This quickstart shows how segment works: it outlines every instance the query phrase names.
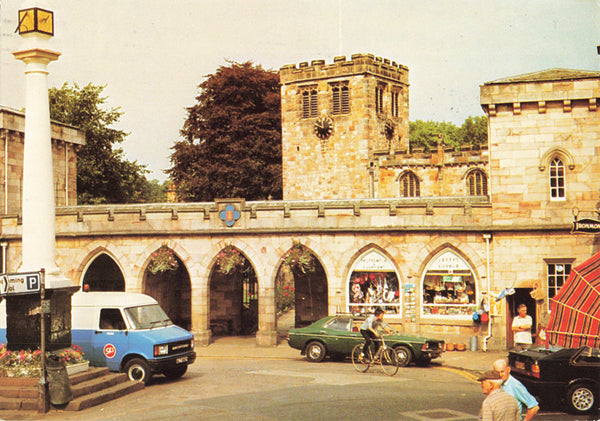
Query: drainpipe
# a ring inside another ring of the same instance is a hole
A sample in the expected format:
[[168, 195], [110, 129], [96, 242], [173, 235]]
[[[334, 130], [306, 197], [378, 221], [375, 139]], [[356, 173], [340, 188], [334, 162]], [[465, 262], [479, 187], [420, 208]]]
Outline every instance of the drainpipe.
[[[487, 293], [488, 305], [490, 306], [491, 289], [490, 266], [490, 244], [491, 234], [487, 233], [488, 234], [483, 234], [483, 238], [485, 239], [486, 243], [486, 265], [487, 287]], [[491, 338], [492, 334], [492, 317], [490, 316], [488, 320], [488, 332], [486, 336], [483, 341], [483, 351], [487, 353], [487, 341]], [[492, 309], [490, 308], [488, 311]]]
[[65, 140], [65, 206], [69, 206], [69, 157], [68, 148], [68, 144]]
[[0, 241], [0, 246], [2, 250], [2, 273], [7, 273], [7, 262], [6, 260], [8, 243], [6, 241], [2, 241], [1, 243]]
[[8, 160], [9, 162], [8, 155], [8, 147], [9, 133], [6, 133], [4, 139], [4, 187], [4, 213], [7, 214], [8, 212]]

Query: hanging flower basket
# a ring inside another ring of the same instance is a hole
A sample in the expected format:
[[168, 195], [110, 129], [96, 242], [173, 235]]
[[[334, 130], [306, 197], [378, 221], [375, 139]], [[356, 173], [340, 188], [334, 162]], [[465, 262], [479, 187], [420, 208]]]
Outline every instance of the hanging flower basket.
[[179, 265], [178, 261], [171, 250], [167, 246], [163, 245], [159, 249], [152, 253], [150, 263], [148, 269], [152, 274], [156, 274], [160, 272], [163, 272], [171, 270], [177, 270]]
[[246, 260], [239, 250], [234, 247], [228, 246], [220, 252], [217, 258], [217, 269], [220, 273], [224, 274], [228, 274], [232, 273], [237, 270], [243, 271], [244, 267], [245, 269]]
[[315, 271], [316, 267], [316, 262], [314, 257], [310, 251], [299, 242], [294, 242], [292, 247], [284, 259], [283, 263], [288, 266], [294, 270], [299, 270], [303, 273], [311, 273]]

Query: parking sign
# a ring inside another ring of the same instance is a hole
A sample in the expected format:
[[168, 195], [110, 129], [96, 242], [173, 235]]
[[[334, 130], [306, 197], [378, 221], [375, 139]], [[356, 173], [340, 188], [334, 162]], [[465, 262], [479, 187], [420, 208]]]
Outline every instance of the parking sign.
[[4, 274], [0, 275], [0, 295], [5, 296], [10, 295], [25, 294], [38, 293], [41, 289], [41, 274], [38, 272], [33, 272], [27, 273]]

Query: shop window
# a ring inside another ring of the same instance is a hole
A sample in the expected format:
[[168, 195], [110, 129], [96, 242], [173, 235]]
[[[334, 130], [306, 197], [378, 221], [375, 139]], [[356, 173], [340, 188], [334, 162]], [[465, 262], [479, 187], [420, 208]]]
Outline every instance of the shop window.
[[547, 272], [548, 294], [549, 299], [555, 296], [567, 279], [570, 273], [571, 269], [571, 263], [561, 262], [553, 262], [547, 264]]
[[487, 182], [487, 178], [483, 171], [477, 170], [473, 170], [467, 177], [467, 187], [469, 196], [487, 196], [488, 192]]
[[565, 198], [565, 168], [564, 164], [560, 158], [554, 158], [550, 165], [550, 191], [552, 200], [559, 200]]
[[411, 172], [407, 172], [401, 176], [399, 180], [400, 188], [400, 197], [420, 197], [420, 183], [418, 178], [415, 174]]
[[377, 307], [384, 310], [389, 314], [400, 314], [401, 310], [401, 305], [399, 283], [399, 278], [393, 264], [387, 257], [376, 251], [370, 251], [357, 260], [350, 273], [350, 277], [348, 285], [348, 310], [353, 313], [373, 313]]
[[472, 317], [472, 313], [477, 310], [477, 283], [472, 270], [465, 260], [452, 251], [447, 250], [434, 258], [426, 270], [422, 285], [422, 312], [424, 317], [456, 317], [463, 318]]
[[306, 118], [317, 117], [318, 113], [318, 100], [317, 91], [316, 87], [314, 88], [307, 88], [302, 91], [302, 118]]
[[350, 103], [348, 82], [332, 84], [332, 114], [337, 115], [342, 114], [346, 114], [350, 113]]

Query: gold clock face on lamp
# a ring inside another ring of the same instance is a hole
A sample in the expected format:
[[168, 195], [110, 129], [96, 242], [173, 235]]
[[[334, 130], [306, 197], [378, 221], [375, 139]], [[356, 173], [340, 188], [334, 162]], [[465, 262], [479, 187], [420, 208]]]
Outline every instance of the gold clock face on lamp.
[[54, 31], [53, 12], [35, 7], [37, 8], [23, 9], [18, 11], [19, 22], [18, 29], [19, 34], [24, 34], [37, 32], [49, 35], [54, 35]]
[[326, 116], [322, 116], [317, 119], [314, 124], [314, 132], [319, 138], [324, 139], [328, 138], [333, 132], [333, 122], [331, 118]]

